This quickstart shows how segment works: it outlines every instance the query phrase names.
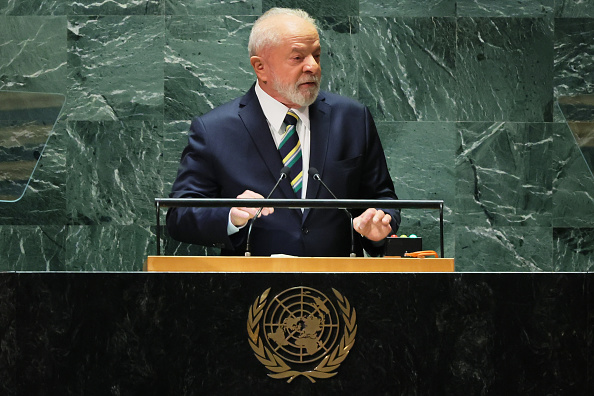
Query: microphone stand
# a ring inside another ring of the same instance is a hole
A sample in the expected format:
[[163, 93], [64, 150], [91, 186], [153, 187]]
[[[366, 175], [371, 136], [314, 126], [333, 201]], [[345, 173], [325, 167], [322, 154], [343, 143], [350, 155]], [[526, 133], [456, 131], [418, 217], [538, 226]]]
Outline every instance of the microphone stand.
[[[351, 226], [350, 230], [351, 236], [351, 250], [350, 257], [356, 257], [355, 248], [354, 235], [354, 231], [353, 216], [348, 210], [344, 208], [339, 208], [345, 211], [349, 218]], [[322, 180], [317, 169], [313, 167], [311, 167], [308, 172], [313, 179], [319, 181], [322, 185], [331, 195], [335, 199], [339, 199], [335, 195], [326, 184]]]
[[[261, 206], [255, 215], [251, 220], [248, 228], [246, 240], [246, 246], [245, 257], [251, 257], [250, 246], [250, 240], [252, 228], [255, 221], [260, 215], [264, 207], [265, 206]], [[268, 200], [283, 179], [287, 178], [290, 171], [290, 167], [284, 166], [280, 172], [280, 176], [276, 183], [266, 198]]]

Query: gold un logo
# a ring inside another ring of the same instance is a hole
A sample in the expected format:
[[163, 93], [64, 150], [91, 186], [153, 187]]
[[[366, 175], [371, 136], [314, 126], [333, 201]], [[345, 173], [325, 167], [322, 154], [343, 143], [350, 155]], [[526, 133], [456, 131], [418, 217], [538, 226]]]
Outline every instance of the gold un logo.
[[332, 289], [339, 307], [340, 315], [331, 300], [318, 290], [302, 286], [288, 289], [276, 295], [268, 303], [269, 287], [256, 299], [249, 309], [247, 325], [250, 345], [259, 361], [270, 371], [269, 376], [276, 379], [286, 379], [288, 383], [299, 376], [304, 376], [312, 382], [320, 378], [329, 378], [337, 374], [337, 370], [348, 354], [354, 343], [357, 329], [355, 309], [351, 307], [347, 299], [336, 290]]

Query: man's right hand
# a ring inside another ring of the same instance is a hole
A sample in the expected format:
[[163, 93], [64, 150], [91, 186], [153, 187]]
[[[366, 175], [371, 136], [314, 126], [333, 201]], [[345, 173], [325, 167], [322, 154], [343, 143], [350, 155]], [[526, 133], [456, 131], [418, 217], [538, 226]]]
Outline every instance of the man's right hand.
[[[255, 216], [259, 209], [260, 208], [232, 207], [230, 213], [230, 219], [232, 224], [237, 227], [241, 227], [245, 225], [249, 220]], [[235, 197], [241, 199], [263, 199], [265, 198], [261, 195], [250, 190], [246, 190], [241, 194]], [[261, 210], [260, 216], [266, 216], [274, 212], [274, 208], [266, 208], [266, 207]]]

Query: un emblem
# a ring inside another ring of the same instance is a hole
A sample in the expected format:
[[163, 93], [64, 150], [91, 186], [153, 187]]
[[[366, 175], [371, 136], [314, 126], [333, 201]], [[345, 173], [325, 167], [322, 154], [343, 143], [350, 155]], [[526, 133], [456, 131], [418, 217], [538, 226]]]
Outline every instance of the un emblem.
[[304, 376], [312, 382], [319, 378], [328, 378], [337, 374], [337, 370], [348, 354], [354, 343], [357, 329], [355, 309], [351, 307], [347, 299], [336, 290], [332, 289], [338, 304], [338, 312], [333, 302], [326, 295], [315, 289], [303, 286], [288, 289], [278, 294], [268, 301], [270, 287], [256, 299], [249, 310], [247, 326], [250, 345], [257, 359], [270, 371], [269, 376], [276, 379], [287, 379], [287, 383], [299, 376]]

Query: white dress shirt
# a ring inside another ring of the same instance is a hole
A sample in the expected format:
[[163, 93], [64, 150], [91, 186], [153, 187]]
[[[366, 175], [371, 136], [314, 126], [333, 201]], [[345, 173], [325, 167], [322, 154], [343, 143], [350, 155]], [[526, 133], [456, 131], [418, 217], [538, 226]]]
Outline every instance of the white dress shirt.
[[[285, 131], [283, 125], [286, 114], [290, 108], [279, 102], [263, 91], [258, 82], [255, 87], [255, 91], [265, 116], [275, 143], [278, 149]], [[303, 177], [301, 193], [301, 198], [305, 198], [307, 189], [310, 147], [310, 130], [309, 107], [292, 108], [293, 112], [297, 114], [299, 118], [296, 128], [301, 143], [303, 172]], [[264, 195], [267, 192], [259, 192]]]
[[[283, 125], [286, 114], [290, 108], [279, 102], [268, 94], [260, 87], [259, 83], [256, 83], [255, 92], [268, 124], [273, 139], [278, 149], [285, 131]], [[291, 109], [299, 118], [296, 128], [301, 144], [303, 174], [301, 194], [301, 198], [305, 198], [307, 189], [310, 148], [310, 137], [311, 133], [310, 129], [309, 108], [309, 106]], [[236, 233], [240, 229], [232, 224], [229, 217], [227, 230], [229, 235]], [[268, 192], [259, 191], [260, 194], [267, 194]]]

